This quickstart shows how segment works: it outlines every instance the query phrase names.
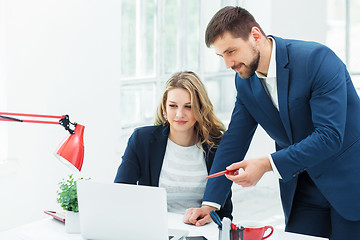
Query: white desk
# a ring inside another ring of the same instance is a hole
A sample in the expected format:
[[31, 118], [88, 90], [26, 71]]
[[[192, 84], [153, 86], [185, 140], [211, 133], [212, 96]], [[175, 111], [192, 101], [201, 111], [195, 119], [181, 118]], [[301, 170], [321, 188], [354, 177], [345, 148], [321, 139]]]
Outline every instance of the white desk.
[[[46, 218], [46, 219], [15, 228], [4, 232], [0, 232], [0, 239], [3, 240], [72, 240], [83, 240], [80, 234], [67, 234], [65, 231], [65, 225], [61, 222], [58, 221], [51, 218]], [[190, 225], [184, 224], [182, 220], [182, 215], [176, 214], [169, 214], [169, 228], [185, 229], [189, 231], [189, 236], [205, 236], [209, 240], [218, 240], [218, 233], [217, 226], [213, 223], [211, 223], [201, 227], [197, 227]], [[275, 229], [274, 234], [267, 240], [320, 240], [325, 238], [312, 237], [299, 234], [286, 233], [280, 230]]]

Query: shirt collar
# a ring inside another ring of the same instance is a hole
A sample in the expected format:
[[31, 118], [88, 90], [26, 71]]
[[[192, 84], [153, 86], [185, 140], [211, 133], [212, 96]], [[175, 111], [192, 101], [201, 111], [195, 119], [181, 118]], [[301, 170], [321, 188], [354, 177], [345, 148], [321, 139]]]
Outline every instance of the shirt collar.
[[259, 73], [255, 72], [258, 77], [261, 78], [276, 78], [276, 48], [275, 39], [271, 37], [268, 38], [272, 40], [272, 50], [271, 55], [270, 62], [268, 70], [268, 72], [267, 76], [265, 76]]

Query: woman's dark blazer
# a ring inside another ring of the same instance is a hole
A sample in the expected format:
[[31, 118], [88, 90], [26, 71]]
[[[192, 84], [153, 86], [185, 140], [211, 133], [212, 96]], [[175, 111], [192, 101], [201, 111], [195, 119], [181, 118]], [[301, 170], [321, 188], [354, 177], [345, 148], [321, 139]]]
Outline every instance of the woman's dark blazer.
[[[169, 126], [156, 125], [154, 126], [148, 126], [135, 129], [128, 141], [128, 145], [122, 158], [122, 162], [118, 169], [116, 177], [114, 182], [119, 183], [137, 184], [151, 186], [159, 186], [159, 178], [165, 153], [169, 132]], [[232, 210], [231, 193], [230, 191], [224, 206], [218, 211], [219, 217], [228, 217], [232, 219]], [[208, 173], [209, 173], [214, 158], [215, 152], [214, 150], [208, 151], [208, 146], [203, 143], [203, 147], [206, 153], [205, 159]]]

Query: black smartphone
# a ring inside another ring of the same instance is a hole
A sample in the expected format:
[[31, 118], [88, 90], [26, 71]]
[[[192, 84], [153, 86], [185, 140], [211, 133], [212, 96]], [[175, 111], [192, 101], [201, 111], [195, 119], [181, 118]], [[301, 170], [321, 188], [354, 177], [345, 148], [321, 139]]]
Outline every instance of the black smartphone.
[[203, 236], [189, 236], [184, 239], [189, 240], [206, 240], [208, 239]]

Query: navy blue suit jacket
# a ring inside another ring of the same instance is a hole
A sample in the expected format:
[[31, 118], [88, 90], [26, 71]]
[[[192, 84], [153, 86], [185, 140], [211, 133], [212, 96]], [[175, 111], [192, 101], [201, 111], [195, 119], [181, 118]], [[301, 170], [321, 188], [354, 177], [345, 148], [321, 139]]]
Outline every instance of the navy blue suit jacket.
[[[148, 126], [135, 129], [135, 130], [129, 139], [127, 147], [122, 158], [122, 162], [118, 169], [115, 181], [117, 183], [123, 183], [144, 185], [151, 186], [159, 186], [159, 179], [167, 143], [169, 132], [169, 127], [158, 125], [156, 126]], [[226, 194], [223, 206], [217, 213], [222, 217], [228, 217], [232, 219], [232, 212], [231, 191], [227, 191]], [[204, 143], [202, 148], [206, 151], [205, 159], [208, 173], [209, 172], [214, 158], [215, 153], [214, 150], [208, 151], [208, 146]]]
[[[214, 161], [211, 173], [224, 170], [226, 166], [243, 159], [247, 151], [252, 138], [258, 124], [260, 124], [270, 137], [275, 140], [277, 151], [271, 155], [281, 176], [280, 187], [282, 201], [286, 222], [289, 217], [299, 174], [306, 170], [318, 188], [340, 215], [349, 220], [360, 220], [360, 101], [345, 65], [330, 49], [318, 43], [284, 39], [272, 36], [276, 43], [277, 84], [279, 112], [275, 107], [256, 74], [247, 79], [242, 79], [236, 74], [235, 81], [237, 92], [236, 102], [229, 127], [222, 139]], [[204, 201], [211, 201], [224, 204], [226, 194], [230, 189], [231, 184], [224, 176], [208, 180]]]

